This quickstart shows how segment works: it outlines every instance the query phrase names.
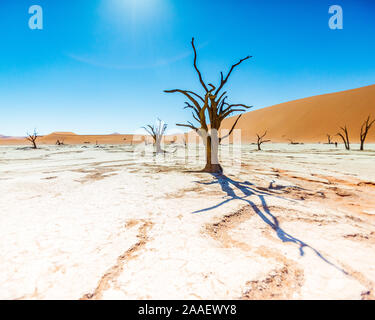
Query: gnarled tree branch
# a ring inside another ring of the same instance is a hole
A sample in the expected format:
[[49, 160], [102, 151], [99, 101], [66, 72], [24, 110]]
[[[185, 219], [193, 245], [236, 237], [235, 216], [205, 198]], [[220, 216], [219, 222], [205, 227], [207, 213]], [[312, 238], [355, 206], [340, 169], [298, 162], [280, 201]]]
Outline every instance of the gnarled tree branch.
[[[177, 89], [164, 91], [167, 93], [180, 93], [186, 96], [191, 103], [186, 103], [185, 109], [192, 109], [192, 116], [199, 123], [200, 127], [194, 125], [190, 122], [187, 124], [177, 124], [177, 126], [189, 128], [197, 132], [204, 141], [206, 149], [206, 157], [207, 163], [204, 171], [211, 172], [221, 172], [222, 168], [218, 162], [218, 143], [225, 137], [219, 138], [219, 130], [223, 120], [235, 112], [243, 112], [252, 107], [242, 104], [230, 104], [226, 102], [227, 97], [225, 91], [218, 99], [218, 94], [227, 82], [234, 69], [243, 62], [252, 57], [248, 56], [232, 66], [226, 76], [221, 73], [221, 81], [218, 89], [210, 82], [207, 86], [204, 81], [201, 73], [197, 66], [197, 52], [195, 47], [194, 38], [192, 38], [192, 45], [194, 52], [194, 68], [198, 75], [201, 84], [205, 92], [204, 97], [190, 91]], [[240, 115], [236, 120], [233, 125], [228, 136], [232, 133], [242, 115]], [[207, 115], [210, 118], [208, 123], [206, 119]]]
[[231, 135], [235, 128], [239, 120], [241, 119], [242, 115], [242, 114], [238, 116], [238, 117], [234, 123], [228, 134], [223, 137], [219, 138], [219, 143], [221, 143], [223, 139], [225, 139], [229, 137]]
[[232, 66], [230, 70], [224, 80], [223, 74], [221, 71], [221, 83], [216, 92], [215, 93], [216, 96], [221, 90], [227, 82], [230, 76], [234, 69], [238, 66], [243, 62], [251, 58], [252, 58], [252, 56], [248, 56], [242, 59], [237, 63], [233, 65]]
[[207, 86], [205, 84], [202, 77], [201, 73], [198, 68], [197, 65], [197, 53], [194, 42], [194, 36], [191, 43], [194, 51], [194, 67], [196, 71], [198, 74], [201, 85], [202, 85], [206, 92], [208, 92]]

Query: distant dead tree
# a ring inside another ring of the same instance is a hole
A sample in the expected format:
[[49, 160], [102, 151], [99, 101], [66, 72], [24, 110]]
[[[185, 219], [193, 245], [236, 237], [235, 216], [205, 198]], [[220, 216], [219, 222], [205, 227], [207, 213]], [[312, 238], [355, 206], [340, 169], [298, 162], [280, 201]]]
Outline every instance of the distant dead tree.
[[58, 146], [63, 145], [64, 145], [64, 140], [61, 140], [60, 142], [59, 138], [56, 142], [56, 145], [60, 145]]
[[342, 133], [339, 132], [337, 135], [341, 137], [345, 145], [346, 150], [350, 150], [350, 144], [348, 130], [346, 124], [344, 127], [340, 127], [340, 128], [342, 131]]
[[291, 145], [299, 145], [304, 143], [296, 142], [294, 140], [290, 139], [287, 139], [289, 140]]
[[364, 144], [367, 137], [368, 133], [372, 126], [375, 122], [375, 119], [371, 121], [371, 116], [368, 116], [368, 117], [364, 123], [363, 124], [361, 128], [360, 136], [360, 140], [361, 144], [360, 149], [362, 152], [364, 149]]
[[164, 152], [161, 147], [161, 143], [165, 132], [167, 128], [167, 124], [163, 123], [161, 119], [158, 119], [158, 123], [155, 125], [148, 125], [145, 127], [143, 127], [147, 132], [153, 139], [154, 141], [154, 145], [156, 149], [156, 153], [164, 153]]
[[[191, 121], [186, 124], [177, 124], [177, 126], [186, 127], [195, 131], [203, 141], [206, 151], [206, 167], [201, 171], [212, 173], [221, 173], [223, 171], [218, 158], [219, 145], [222, 139], [227, 137], [219, 137], [219, 131], [222, 121], [226, 118], [230, 116], [235, 112], [242, 112], [252, 107], [242, 104], [230, 104], [226, 102], [227, 97], [226, 92], [220, 93], [226, 84], [234, 69], [246, 60], [252, 58], [248, 56], [232, 66], [225, 78], [222, 71], [220, 84], [217, 89], [211, 82], [207, 85], [204, 81], [202, 75], [197, 66], [197, 54], [193, 38], [191, 43], [194, 53], [194, 68], [199, 78], [200, 83], [205, 91], [203, 96], [191, 91], [178, 89], [170, 90], [165, 90], [166, 93], [181, 93], [190, 101], [186, 103], [185, 109], [192, 109], [192, 117], [200, 124], [194, 125]], [[240, 114], [229, 132], [232, 133], [241, 116]]]
[[176, 144], [177, 140], [177, 137], [173, 137], [173, 140], [169, 143], [173, 144]]
[[35, 128], [33, 134], [31, 134], [27, 133], [27, 135], [26, 139], [30, 142], [32, 143], [32, 147], [33, 149], [37, 149], [36, 141], [38, 138], [39, 137], [36, 131], [36, 130]]
[[327, 134], [328, 144], [331, 145], [332, 143], [332, 138], [330, 134]]
[[259, 134], [255, 134], [257, 135], [257, 141], [258, 151], [261, 151], [261, 145], [264, 143], [270, 142], [272, 140], [264, 140], [265, 136], [267, 135], [267, 131], [266, 130], [264, 134], [260, 136]]

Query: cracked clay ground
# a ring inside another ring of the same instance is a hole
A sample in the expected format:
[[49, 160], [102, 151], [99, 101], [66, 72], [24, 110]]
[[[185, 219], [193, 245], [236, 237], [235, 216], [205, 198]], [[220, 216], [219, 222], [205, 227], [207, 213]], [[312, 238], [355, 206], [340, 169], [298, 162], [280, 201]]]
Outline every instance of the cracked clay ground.
[[369, 146], [370, 152], [348, 152], [325, 145], [311, 145], [297, 146], [268, 144], [263, 152], [254, 152], [254, 145], [243, 146], [235, 164], [223, 155], [224, 176], [217, 176], [201, 173], [189, 173], [186, 169], [199, 169], [203, 163], [196, 163], [190, 168], [184, 167], [185, 151], [181, 145], [176, 153], [169, 154], [163, 159], [132, 152], [132, 146], [107, 146], [100, 148], [76, 146], [44, 146], [39, 150], [11, 147], [0, 147], [0, 298], [5, 299], [375, 299], [375, 145]]

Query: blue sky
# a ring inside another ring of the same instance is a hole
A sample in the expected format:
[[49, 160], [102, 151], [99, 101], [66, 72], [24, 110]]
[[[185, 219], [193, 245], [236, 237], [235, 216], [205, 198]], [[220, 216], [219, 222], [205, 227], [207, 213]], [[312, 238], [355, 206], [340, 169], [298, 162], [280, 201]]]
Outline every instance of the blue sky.
[[[247, 104], [259, 108], [295, 99], [375, 84], [375, 2], [370, 0], [347, 1], [343, 0], [280, 1], [160, 0], [1, 0], [0, 5], [0, 33], [1, 37], [0, 64], [0, 134], [21, 136], [35, 128], [43, 135], [55, 131], [71, 131], [82, 134], [130, 133], [139, 131], [140, 127], [160, 117], [173, 129], [176, 123], [192, 119], [190, 113], [183, 109], [184, 97], [164, 94], [162, 90], [175, 88], [201, 90], [192, 66], [191, 36], [195, 36], [198, 49], [198, 64], [207, 82], [218, 83], [220, 71], [225, 71], [240, 58], [250, 55], [255, 56], [234, 72], [228, 85], [230, 102]], [[344, 13], [344, 30], [330, 30], [328, 7], [334, 4], [342, 5]], [[28, 8], [36, 4], [43, 7], [44, 30], [30, 30]]]

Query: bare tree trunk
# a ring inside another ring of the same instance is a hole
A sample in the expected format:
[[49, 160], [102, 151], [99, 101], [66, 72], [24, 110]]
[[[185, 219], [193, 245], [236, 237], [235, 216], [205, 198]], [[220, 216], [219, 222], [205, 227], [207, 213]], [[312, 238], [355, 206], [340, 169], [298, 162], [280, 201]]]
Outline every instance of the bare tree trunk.
[[205, 142], [206, 154], [206, 164], [205, 168], [201, 171], [205, 172], [212, 173], [220, 173], [224, 172], [219, 162], [219, 139], [218, 134], [216, 130], [214, 130], [211, 134], [204, 138]]
[[257, 139], [258, 151], [261, 151], [261, 145], [264, 143], [271, 142], [271, 140], [263, 140], [263, 139], [267, 134], [267, 129], [264, 134], [262, 136], [258, 134], [255, 135], [257, 135]]
[[364, 123], [363, 124], [361, 128], [360, 137], [360, 143], [361, 141], [360, 147], [360, 151], [364, 151], [364, 147], [365, 141], [367, 137], [368, 133], [372, 126], [375, 122], [375, 120], [370, 121], [372, 120], [371, 119], [369, 115], [368, 117]]
[[328, 143], [329, 145], [332, 144], [331, 136], [328, 134], [327, 135]]
[[157, 154], [164, 153], [164, 152], [161, 147], [161, 140], [160, 138], [156, 138], [155, 142], [156, 152]]
[[[191, 109], [194, 120], [198, 122], [198, 126], [190, 122], [186, 124], [176, 124], [179, 126], [193, 129], [203, 139], [206, 150], [206, 165], [202, 172], [217, 173], [222, 173], [222, 168], [219, 162], [218, 157], [219, 146], [220, 142], [232, 133], [241, 116], [238, 117], [227, 136], [219, 138], [218, 131], [223, 120], [230, 116], [235, 112], [244, 112], [251, 107], [241, 103], [237, 104], [231, 104], [225, 101], [227, 100], [226, 91], [220, 94], [223, 88], [227, 83], [230, 76], [235, 68], [245, 61], [251, 58], [249, 55], [232, 66], [226, 76], [221, 72], [221, 80], [217, 89], [211, 82], [207, 86], [204, 81], [201, 73], [197, 65], [197, 54], [193, 37], [192, 44], [194, 55], [194, 68], [198, 74], [199, 80], [205, 93], [202, 96], [192, 91], [179, 89], [169, 90], [165, 90], [166, 93], [181, 93], [190, 101], [186, 103], [185, 109]], [[209, 126], [211, 133], [207, 133]]]
[[145, 126], [147, 127], [143, 127], [152, 138], [153, 138], [154, 142], [154, 146], [156, 150], [156, 154], [165, 153], [165, 152], [161, 147], [162, 140], [165, 132], [167, 128], [167, 124], [163, 124], [162, 120], [158, 119], [158, 124], [152, 126], [150, 125]]
[[350, 151], [350, 146], [349, 135], [347, 127], [345, 127], [347, 126], [339, 128], [344, 132], [342, 133], [338, 133], [338, 134], [342, 139], [345, 145], [346, 150]]
[[32, 143], [32, 147], [33, 149], [37, 149], [36, 141], [39, 137], [35, 129], [34, 128], [34, 132], [33, 134], [29, 134], [28, 132], [26, 139], [30, 142]]

